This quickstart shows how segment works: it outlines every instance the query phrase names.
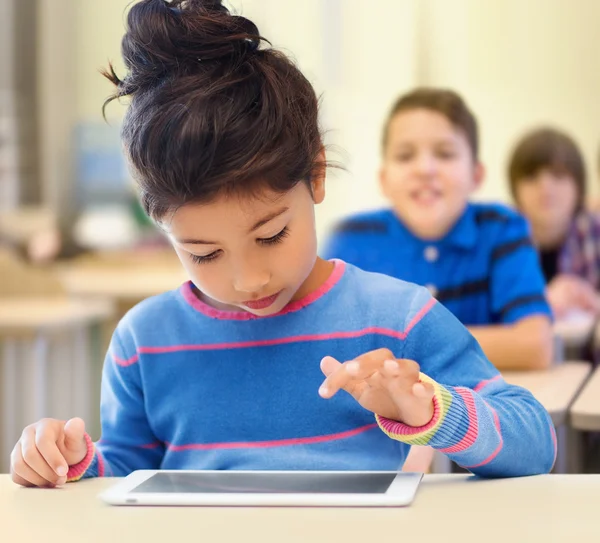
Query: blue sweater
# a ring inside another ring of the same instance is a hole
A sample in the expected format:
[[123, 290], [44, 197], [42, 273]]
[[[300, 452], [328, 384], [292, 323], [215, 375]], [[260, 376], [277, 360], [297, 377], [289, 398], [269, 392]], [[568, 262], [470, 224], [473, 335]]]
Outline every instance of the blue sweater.
[[[245, 313], [224, 312], [209, 307], [195, 297], [190, 282], [178, 289], [147, 300], [132, 309], [116, 327], [103, 372], [101, 408], [102, 439], [94, 445], [88, 437], [88, 456], [70, 469], [69, 480], [104, 475], [125, 475], [136, 469], [393, 470], [401, 468], [411, 444], [431, 445], [474, 473], [484, 476], [515, 476], [549, 472], [555, 459], [555, 433], [549, 415], [527, 390], [506, 384], [467, 330], [423, 288], [337, 261], [333, 274], [319, 291], [287, 306], [280, 314], [261, 318]], [[377, 348], [388, 348], [399, 358], [413, 359], [420, 364], [423, 379], [434, 382], [434, 419], [424, 427], [415, 428], [374, 416], [343, 391], [327, 401], [317, 393], [324, 378], [318, 365], [326, 354], [345, 362]]]

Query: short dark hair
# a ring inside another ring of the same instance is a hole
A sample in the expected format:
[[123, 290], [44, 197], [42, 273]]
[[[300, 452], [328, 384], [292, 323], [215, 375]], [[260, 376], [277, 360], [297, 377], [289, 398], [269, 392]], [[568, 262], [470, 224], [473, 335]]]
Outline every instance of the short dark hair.
[[478, 161], [479, 151], [479, 136], [476, 118], [460, 95], [451, 90], [443, 89], [422, 87], [400, 96], [393, 105], [385, 123], [383, 132], [382, 145], [384, 152], [387, 146], [390, 123], [397, 114], [406, 111], [417, 109], [426, 109], [442, 114], [456, 128], [463, 132], [470, 146], [474, 160]]
[[122, 137], [128, 160], [140, 191], [141, 202], [147, 214], [156, 220], [186, 204], [208, 202], [221, 193], [252, 193], [266, 187], [283, 193], [302, 181], [309, 184], [314, 175], [326, 166], [320, 159], [323, 139], [318, 122], [318, 99], [312, 86], [292, 61], [279, 51], [263, 45], [266, 41], [251, 20], [231, 14], [218, 0], [142, 0], [132, 6], [128, 15], [127, 30], [122, 42], [122, 52], [129, 74], [121, 81], [111, 65], [103, 74], [117, 86], [116, 93], [106, 101], [105, 106], [113, 99], [127, 96], [131, 98], [122, 129]]
[[515, 202], [517, 185], [527, 178], [536, 174], [542, 169], [547, 168], [553, 171], [568, 174], [573, 178], [578, 192], [577, 210], [581, 209], [585, 202], [586, 190], [586, 170], [584, 160], [578, 146], [572, 138], [564, 132], [550, 127], [542, 127], [531, 131], [523, 136], [518, 142], [513, 151], [509, 161], [508, 172], [511, 193]]

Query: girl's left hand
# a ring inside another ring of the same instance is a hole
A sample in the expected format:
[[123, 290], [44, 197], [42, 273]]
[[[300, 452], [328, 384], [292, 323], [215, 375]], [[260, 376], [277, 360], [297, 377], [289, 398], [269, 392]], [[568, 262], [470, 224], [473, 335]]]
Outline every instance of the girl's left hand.
[[434, 411], [433, 401], [434, 389], [432, 385], [419, 380], [420, 368], [416, 362], [406, 359], [396, 359], [389, 349], [379, 349], [362, 355], [351, 361], [341, 363], [332, 357], [326, 356], [321, 363], [321, 369], [326, 377], [318, 392], [323, 398], [330, 399], [341, 389], [351, 394], [361, 406], [382, 417], [398, 421], [413, 427], [422, 427], [431, 421]]

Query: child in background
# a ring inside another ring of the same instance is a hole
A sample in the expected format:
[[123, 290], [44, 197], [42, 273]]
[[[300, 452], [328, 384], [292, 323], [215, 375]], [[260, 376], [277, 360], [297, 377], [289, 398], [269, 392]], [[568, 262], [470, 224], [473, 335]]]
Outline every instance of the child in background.
[[[400, 97], [393, 106], [383, 130], [383, 158], [380, 173], [381, 187], [393, 208], [353, 216], [341, 223], [329, 241], [325, 256], [340, 258], [365, 270], [378, 272], [423, 285], [465, 325], [478, 341], [488, 358], [501, 370], [547, 368], [552, 359], [552, 334], [549, 309], [544, 296], [544, 283], [525, 219], [503, 205], [469, 202], [470, 195], [484, 182], [484, 168], [479, 159], [479, 139], [476, 119], [460, 96], [451, 91], [432, 88], [420, 88]], [[414, 448], [405, 466], [410, 470], [426, 470], [434, 452]]]
[[518, 208], [528, 219], [532, 227], [533, 240], [539, 251], [541, 264], [547, 283], [547, 295], [555, 316], [559, 319], [574, 310], [600, 314], [600, 299], [597, 292], [600, 287], [600, 216], [585, 210], [586, 188], [586, 173], [583, 157], [574, 140], [565, 133], [552, 128], [539, 128], [525, 135], [517, 144], [509, 161], [508, 174], [512, 194]]
[[117, 96], [131, 98], [123, 129], [124, 144], [146, 212], [165, 230], [191, 280], [179, 289], [147, 300], [128, 313], [116, 328], [105, 364], [102, 383], [102, 440], [92, 444], [81, 419], [65, 421], [45, 419], [26, 428], [11, 455], [12, 480], [22, 485], [53, 486], [85, 477], [126, 474], [138, 469], [394, 470], [402, 465], [411, 444], [432, 445], [478, 475], [494, 477], [545, 473], [551, 469], [555, 455], [555, 433], [548, 414], [529, 392], [505, 382], [464, 327], [423, 288], [362, 270], [343, 262], [317, 258], [314, 206], [325, 197], [325, 162], [315, 91], [294, 64], [280, 52], [264, 46], [256, 26], [249, 19], [231, 15], [218, 1], [144, 0], [132, 6], [122, 47], [129, 74], [121, 81], [111, 69], [109, 77], [118, 87]]
[[469, 196], [483, 183], [484, 169], [478, 157], [479, 146], [476, 119], [460, 97], [452, 91], [434, 89], [418, 89], [399, 98], [392, 108], [383, 131], [383, 160], [379, 178], [383, 190], [393, 209], [363, 213], [343, 221], [330, 240], [324, 255], [340, 258], [365, 270], [378, 272], [423, 285], [471, 331], [490, 360], [501, 370], [547, 368], [552, 359], [552, 334], [549, 308], [544, 296], [544, 282], [526, 221], [515, 212], [500, 204], [470, 203]]

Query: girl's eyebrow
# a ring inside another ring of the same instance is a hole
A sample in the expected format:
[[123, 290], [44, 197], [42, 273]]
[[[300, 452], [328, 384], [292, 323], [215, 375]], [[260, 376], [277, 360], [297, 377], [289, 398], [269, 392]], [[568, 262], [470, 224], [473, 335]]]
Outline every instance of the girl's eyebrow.
[[[290, 209], [287, 206], [273, 212], [256, 222], [249, 231], [251, 233], [272, 220], [278, 217]], [[184, 245], [188, 244], [199, 245], [217, 245], [219, 242], [202, 240], [202, 239], [187, 238], [185, 239], [176, 239], [177, 243]]]
[[253, 226], [249, 231], [250, 233], [253, 232], [262, 226], [266, 224], [272, 220], [278, 217], [290, 209], [286, 206], [271, 213], [262, 219], [256, 222]]

